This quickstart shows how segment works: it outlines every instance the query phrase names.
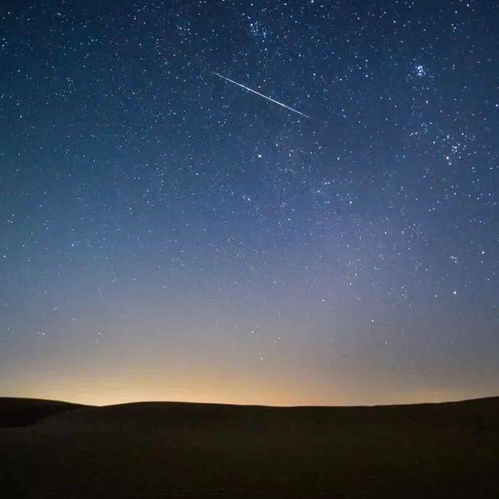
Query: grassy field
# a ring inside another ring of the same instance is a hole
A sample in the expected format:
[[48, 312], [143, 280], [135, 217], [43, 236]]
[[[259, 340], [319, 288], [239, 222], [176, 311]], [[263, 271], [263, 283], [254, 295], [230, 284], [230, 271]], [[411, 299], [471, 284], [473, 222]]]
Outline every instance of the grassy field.
[[141, 403], [102, 407], [89, 407], [63, 403], [22, 399], [0, 399], [0, 486], [3, 498], [180, 498], [184, 497], [361, 498], [499, 498], [499, 401], [499, 397], [454, 403], [347, 408], [323, 407], [280, 408], [178, 403]]

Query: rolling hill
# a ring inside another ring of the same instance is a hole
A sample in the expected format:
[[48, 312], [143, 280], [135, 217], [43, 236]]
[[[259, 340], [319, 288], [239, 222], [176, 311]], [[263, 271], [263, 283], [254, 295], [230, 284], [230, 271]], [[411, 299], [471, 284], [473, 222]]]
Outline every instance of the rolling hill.
[[61, 402], [8, 398], [0, 399], [0, 482], [3, 498], [179, 498], [183, 497], [364, 498], [460, 497], [499, 498], [499, 482], [496, 477], [499, 464], [499, 397], [467, 401], [435, 404], [364, 407], [299, 407], [287, 408], [165, 402], [133, 403], [113, 406], [93, 407]]

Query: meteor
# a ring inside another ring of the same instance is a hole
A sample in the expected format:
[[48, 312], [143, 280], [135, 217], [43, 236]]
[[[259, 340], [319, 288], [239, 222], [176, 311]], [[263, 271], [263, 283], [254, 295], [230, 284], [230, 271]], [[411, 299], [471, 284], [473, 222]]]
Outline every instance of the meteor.
[[241, 87], [246, 90], [264, 98], [289, 110], [309, 119], [311, 117], [289, 106], [263, 94], [244, 85], [239, 83], [216, 72], [211, 72], [215, 75], [225, 80]]

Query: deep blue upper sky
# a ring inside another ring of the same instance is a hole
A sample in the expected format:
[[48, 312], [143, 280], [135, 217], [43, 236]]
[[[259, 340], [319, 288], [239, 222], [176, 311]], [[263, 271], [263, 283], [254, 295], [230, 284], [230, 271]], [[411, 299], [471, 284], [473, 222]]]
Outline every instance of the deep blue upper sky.
[[[99, 403], [145, 399], [173, 399], [280, 404], [328, 404], [401, 402], [471, 397], [499, 392], [498, 250], [497, 171], [499, 155], [499, 4], [491, 0], [447, 1], [144, 1], [2, 1], [0, 12], [0, 394], [57, 398]], [[304, 117], [215, 75], [214, 71], [310, 116]]]

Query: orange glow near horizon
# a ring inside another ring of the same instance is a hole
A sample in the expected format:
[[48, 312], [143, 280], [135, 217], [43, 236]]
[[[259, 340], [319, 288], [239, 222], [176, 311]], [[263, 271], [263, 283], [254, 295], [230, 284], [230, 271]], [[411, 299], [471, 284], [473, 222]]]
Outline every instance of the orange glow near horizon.
[[15, 392], [9, 390], [1, 396], [10, 396], [64, 401], [99, 406], [138, 402], [179, 402], [277, 406], [350, 406], [430, 403], [470, 399], [497, 395], [492, 391], [479, 391], [453, 390], [443, 391], [427, 390], [383, 393], [369, 392], [338, 392], [328, 395], [318, 388], [313, 390], [308, 387], [308, 392], [284, 386], [250, 386], [235, 382], [213, 386], [211, 382], [195, 383], [198, 387], [187, 384], [162, 388], [150, 380], [142, 379], [127, 380], [124, 387], [117, 378], [96, 383], [93, 379], [75, 383], [71, 381], [55, 384], [50, 383], [33, 386], [18, 386]]

